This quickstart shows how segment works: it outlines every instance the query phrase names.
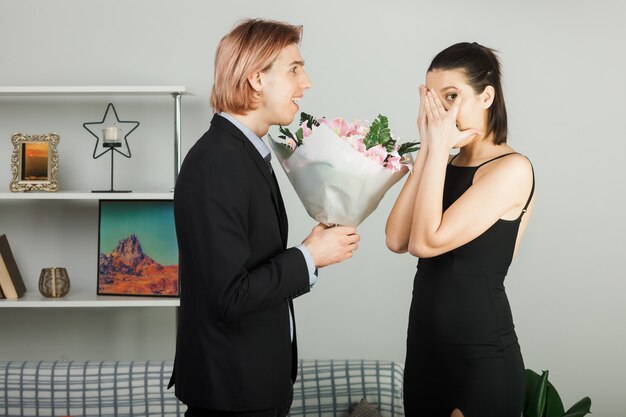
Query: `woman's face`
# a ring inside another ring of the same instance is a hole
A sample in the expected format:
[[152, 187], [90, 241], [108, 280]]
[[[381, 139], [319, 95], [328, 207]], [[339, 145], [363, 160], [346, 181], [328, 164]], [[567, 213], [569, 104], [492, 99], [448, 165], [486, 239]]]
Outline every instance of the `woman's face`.
[[428, 72], [426, 78], [426, 88], [437, 94], [446, 110], [450, 108], [463, 90], [464, 94], [457, 118], [457, 128], [462, 131], [471, 128], [477, 129], [484, 132], [487, 127], [488, 113], [488, 109], [493, 99], [485, 101], [485, 92], [476, 93], [468, 83], [464, 71], [459, 69], [454, 69], [450, 70], [433, 70]]

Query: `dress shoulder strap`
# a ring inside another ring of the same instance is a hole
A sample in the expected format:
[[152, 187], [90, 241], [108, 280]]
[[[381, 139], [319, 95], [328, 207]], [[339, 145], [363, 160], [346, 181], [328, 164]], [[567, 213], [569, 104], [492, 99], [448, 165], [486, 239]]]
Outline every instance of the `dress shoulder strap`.
[[459, 153], [458, 153], [452, 157], [448, 163], [448, 165], [452, 165], [451, 164], [459, 155]]
[[517, 154], [517, 152], [510, 152], [496, 157], [482, 163], [475, 168], [479, 168], [486, 164], [496, 160], [512, 154]]
[[532, 177], [533, 177], [532, 183], [532, 187], [527, 201], [520, 215], [520, 218], [526, 213], [529, 205], [531, 201], [534, 194], [535, 186], [535, 181], [534, 168], [531, 161], [527, 158], [528, 159], [530, 164], [531, 164]]
[[[534, 168], [531, 161], [525, 156], [528, 160], [531, 165], [532, 176], [533, 178], [532, 183], [532, 187], [527, 201], [518, 219], [521, 219], [526, 212], [534, 194], [535, 186], [535, 181]], [[512, 154], [517, 154], [517, 152], [511, 152], [496, 157], [484, 162], [476, 167], [477, 169], [488, 163]]]

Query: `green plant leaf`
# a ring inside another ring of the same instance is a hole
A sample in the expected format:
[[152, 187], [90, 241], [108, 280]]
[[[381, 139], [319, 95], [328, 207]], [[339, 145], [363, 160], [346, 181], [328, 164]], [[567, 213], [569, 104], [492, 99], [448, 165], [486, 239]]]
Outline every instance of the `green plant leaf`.
[[565, 413], [562, 401], [556, 389], [548, 380], [548, 371], [544, 371], [541, 376], [527, 368], [525, 375], [526, 388], [523, 417], [582, 417], [590, 413], [591, 401], [589, 397], [586, 397], [576, 403]]
[[548, 381], [548, 371], [544, 371], [541, 376], [531, 370], [526, 369], [526, 386], [524, 412], [524, 417], [563, 417], [564, 409], [562, 401], [555, 387]]
[[548, 381], [547, 385], [546, 396], [545, 417], [563, 417], [564, 409], [562, 401], [557, 391], [553, 385]]
[[588, 415], [586, 414], [590, 414], [590, 412], [582, 411], [578, 411], [580, 412], [575, 412], [569, 413], [569, 412], [563, 415], [562, 417], [582, 417]]
[[527, 405], [526, 413], [527, 417], [548, 417], [545, 415], [546, 405], [547, 390], [548, 378], [549, 371], [544, 371], [538, 379], [533, 381], [535, 386], [533, 391], [531, 391], [531, 396]]
[[562, 417], [582, 417], [590, 413], [591, 401], [589, 397], [585, 397], [576, 403], [571, 407], [567, 411]]
[[534, 405], [537, 401], [535, 397], [537, 392], [537, 387], [541, 378], [540, 375], [529, 369], [526, 369], [525, 374], [525, 383], [526, 387], [525, 391], [524, 412], [524, 417], [531, 417], [531, 411], [529, 410], [536, 408]]

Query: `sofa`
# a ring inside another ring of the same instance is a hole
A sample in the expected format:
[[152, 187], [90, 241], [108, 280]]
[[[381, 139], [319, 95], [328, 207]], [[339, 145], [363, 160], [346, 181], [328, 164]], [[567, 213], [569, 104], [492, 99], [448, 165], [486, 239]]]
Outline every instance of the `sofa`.
[[[157, 416], [174, 417], [183, 416], [186, 408], [174, 395], [173, 391], [166, 388], [172, 368], [171, 361], [123, 362], [99, 361], [75, 362], [0, 362], [0, 416], [95, 416], [104, 417]], [[403, 368], [395, 362], [368, 360], [300, 360], [298, 378], [294, 386], [294, 398], [289, 416], [346, 417], [352, 414], [369, 415], [373, 405], [385, 417], [403, 417], [402, 382]], [[371, 409], [364, 413], [364, 404]]]

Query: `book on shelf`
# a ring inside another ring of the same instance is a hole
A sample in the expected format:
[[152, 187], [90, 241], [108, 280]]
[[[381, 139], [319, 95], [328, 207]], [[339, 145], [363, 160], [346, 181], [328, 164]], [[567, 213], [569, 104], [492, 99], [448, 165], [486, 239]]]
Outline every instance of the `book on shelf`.
[[26, 291], [25, 286], [11, 250], [7, 237], [4, 234], [0, 236], [0, 287], [5, 299], [14, 299], [21, 298]]

